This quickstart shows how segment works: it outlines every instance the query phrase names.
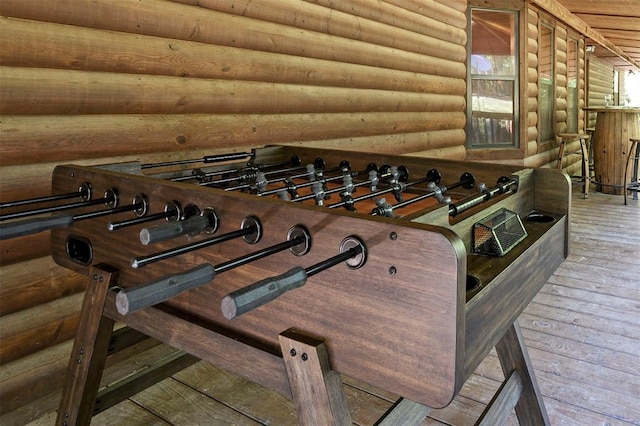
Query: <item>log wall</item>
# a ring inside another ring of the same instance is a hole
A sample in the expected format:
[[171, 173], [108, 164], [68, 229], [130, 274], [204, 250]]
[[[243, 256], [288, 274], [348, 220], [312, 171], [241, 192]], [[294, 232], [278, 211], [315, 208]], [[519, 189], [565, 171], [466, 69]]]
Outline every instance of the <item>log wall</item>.
[[[541, 140], [538, 128], [538, 121], [539, 107], [537, 96], [539, 84], [539, 77], [541, 73], [538, 52], [540, 28], [543, 22], [550, 26], [554, 29], [554, 38], [555, 49], [553, 55], [555, 95], [554, 128], [556, 134], [566, 132], [567, 128], [568, 104], [567, 98], [568, 94], [567, 45], [570, 39], [578, 40], [577, 54], [578, 58], [578, 132], [584, 132], [586, 127], [585, 115], [582, 109], [586, 104], [586, 69], [584, 36], [579, 35], [565, 24], [533, 6], [528, 7], [528, 24], [526, 34], [528, 38], [527, 50], [528, 60], [528, 81], [529, 87], [526, 107], [529, 109], [527, 137], [528, 155], [524, 161], [526, 166], [535, 167], [556, 167], [559, 144], [559, 140], [549, 142]], [[581, 168], [580, 159], [578, 155], [565, 157], [563, 161], [563, 169], [570, 174], [580, 174]], [[580, 150], [577, 141], [568, 145], [567, 152], [572, 152]]]
[[[613, 95], [614, 87], [614, 67], [609, 63], [599, 58], [594, 55], [590, 54], [587, 59], [588, 89], [588, 106], [593, 107], [605, 107], [605, 95]], [[597, 113], [592, 112], [588, 114], [588, 127], [595, 128]]]
[[[0, 5], [0, 135], [0, 200], [5, 201], [48, 195], [52, 168], [61, 163], [95, 164], [136, 160], [146, 163], [191, 158], [276, 143], [286, 143], [365, 151], [404, 153], [459, 159], [465, 158], [466, 0], [391, 0], [387, 1], [275, 0], [230, 1], [214, 0], [1, 0]], [[84, 279], [56, 266], [50, 259], [47, 232], [2, 242], [0, 264], [1, 334], [0, 365], [0, 423], [25, 423], [58, 404], [55, 396], [77, 321]]]

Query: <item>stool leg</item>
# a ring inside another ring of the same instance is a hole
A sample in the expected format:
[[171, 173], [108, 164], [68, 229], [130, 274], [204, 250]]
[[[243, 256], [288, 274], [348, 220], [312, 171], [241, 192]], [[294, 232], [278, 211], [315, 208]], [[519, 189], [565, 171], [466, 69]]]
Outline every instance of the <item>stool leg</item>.
[[565, 145], [565, 141], [563, 138], [562, 140], [559, 147], [559, 149], [557, 163], [556, 167], [558, 170], [562, 170], [562, 160], [564, 155]]
[[[628, 155], [624, 173], [624, 178], [623, 182], [624, 188], [623, 187], [624, 201], [624, 205], [627, 205], [627, 187], [628, 183], [632, 183], [628, 179], [628, 170], [631, 163], [632, 158], [634, 158], [633, 182], [637, 182], [638, 176], [638, 159], [640, 156], [640, 146], [638, 142], [634, 141], [631, 146]], [[637, 192], [634, 191], [633, 199], [637, 201]]]
[[584, 181], [584, 188], [583, 192], [584, 196], [584, 199], [587, 199], [589, 194], [590, 179], [589, 160], [589, 156], [588, 151], [586, 145], [585, 139], [580, 139], [581, 150], [582, 156], [582, 173]]

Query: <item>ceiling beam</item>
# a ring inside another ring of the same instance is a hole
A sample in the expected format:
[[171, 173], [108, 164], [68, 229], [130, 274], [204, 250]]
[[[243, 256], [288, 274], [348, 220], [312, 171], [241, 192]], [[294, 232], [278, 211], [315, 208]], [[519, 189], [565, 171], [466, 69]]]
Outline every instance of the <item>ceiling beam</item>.
[[574, 14], [568, 9], [554, 0], [528, 0], [531, 2], [567, 24], [576, 30], [621, 58], [633, 67], [640, 71], [640, 64], [607, 39], [600, 33], [591, 27], [583, 20]]

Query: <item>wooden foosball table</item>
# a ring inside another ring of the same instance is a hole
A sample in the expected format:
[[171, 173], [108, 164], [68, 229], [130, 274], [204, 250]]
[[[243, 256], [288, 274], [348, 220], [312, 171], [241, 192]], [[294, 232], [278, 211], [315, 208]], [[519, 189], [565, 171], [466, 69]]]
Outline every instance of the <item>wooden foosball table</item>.
[[549, 424], [516, 319], [568, 253], [570, 190], [569, 177], [557, 170], [270, 145], [250, 152], [206, 157], [193, 169], [190, 161], [150, 165], [129, 163], [100, 167], [58, 166], [53, 173], [51, 199], [31, 201], [51, 203], [52, 207], [23, 210], [25, 202], [3, 208], [0, 237], [6, 239], [51, 228], [54, 259], [59, 265], [87, 275], [88, 285], [57, 424], [90, 423], [114, 323], [121, 322], [134, 329], [294, 399], [301, 424], [352, 424], [339, 377], [345, 375], [402, 396], [378, 424], [409, 424], [422, 421], [430, 408], [446, 407], [492, 348], [496, 347], [506, 380], [478, 423], [495, 424], [515, 406], [520, 424]]

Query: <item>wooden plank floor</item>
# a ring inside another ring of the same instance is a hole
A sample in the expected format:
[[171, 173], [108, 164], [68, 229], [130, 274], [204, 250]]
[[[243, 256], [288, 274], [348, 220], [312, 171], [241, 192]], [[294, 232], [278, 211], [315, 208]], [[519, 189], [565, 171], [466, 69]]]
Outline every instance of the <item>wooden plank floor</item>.
[[[571, 255], [558, 269], [519, 319], [552, 425], [640, 425], [640, 204], [636, 200], [627, 206], [622, 205], [622, 197], [593, 193], [584, 201], [576, 190], [573, 200]], [[295, 409], [291, 401], [203, 362], [200, 362], [94, 417], [92, 425], [255, 425], [296, 425]], [[481, 365], [449, 407], [431, 412], [424, 425], [469, 425], [475, 422], [503, 378], [496, 355], [492, 353]], [[345, 386], [354, 424], [371, 425], [392, 403], [394, 396], [348, 380]], [[52, 424], [56, 413], [51, 413], [31, 424]], [[516, 416], [512, 414], [507, 424], [517, 424]]]

